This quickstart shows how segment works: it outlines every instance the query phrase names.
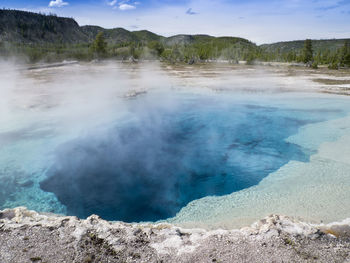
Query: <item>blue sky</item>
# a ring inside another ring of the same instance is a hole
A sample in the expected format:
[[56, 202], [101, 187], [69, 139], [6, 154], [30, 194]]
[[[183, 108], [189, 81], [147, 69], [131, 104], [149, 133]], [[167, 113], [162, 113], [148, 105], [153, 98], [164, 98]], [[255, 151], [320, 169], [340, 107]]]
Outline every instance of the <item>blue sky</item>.
[[183, 33], [188, 34], [208, 34], [218, 36], [237, 36], [247, 38], [258, 44], [289, 40], [311, 38], [315, 39], [334, 38], [350, 38], [350, 0], [226, 0], [97, 0], [0, 0], [0, 7], [13, 8], [38, 12], [52, 13], [75, 18], [80, 25], [90, 24], [103, 26], [107, 28], [122, 27], [131, 30], [137, 30], [146, 29], [165, 36]]

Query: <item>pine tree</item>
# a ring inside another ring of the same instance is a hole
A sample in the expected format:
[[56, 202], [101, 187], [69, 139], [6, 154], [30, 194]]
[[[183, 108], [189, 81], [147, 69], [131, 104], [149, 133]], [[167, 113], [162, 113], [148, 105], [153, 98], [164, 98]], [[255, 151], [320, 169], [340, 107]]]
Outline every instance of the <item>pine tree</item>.
[[350, 45], [348, 39], [344, 44], [344, 45], [341, 50], [340, 53], [340, 65], [343, 66], [350, 66]]
[[286, 61], [287, 60], [288, 62], [292, 62], [296, 60], [296, 55], [295, 51], [289, 51], [287, 55]]
[[155, 51], [156, 55], [159, 56], [164, 52], [164, 46], [158, 41], [150, 41], [147, 46], [148, 46], [148, 48], [154, 51]]
[[92, 51], [96, 53], [98, 56], [102, 56], [106, 54], [107, 52], [107, 44], [105, 40], [103, 32], [99, 32], [97, 35], [95, 40], [92, 46]]
[[331, 53], [329, 49], [326, 49], [323, 53], [322, 51], [322, 55], [321, 59], [323, 64], [329, 64], [330, 62]]
[[304, 44], [303, 55], [303, 61], [304, 63], [308, 63], [313, 61], [313, 56], [312, 41], [310, 39], [306, 39]]

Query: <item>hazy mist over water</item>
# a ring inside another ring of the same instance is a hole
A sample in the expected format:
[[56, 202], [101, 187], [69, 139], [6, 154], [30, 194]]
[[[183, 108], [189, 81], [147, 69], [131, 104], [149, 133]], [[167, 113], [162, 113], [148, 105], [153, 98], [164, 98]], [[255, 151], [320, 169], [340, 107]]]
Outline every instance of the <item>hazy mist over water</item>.
[[[213, 195], [225, 195], [257, 184], [264, 178], [292, 160], [308, 162], [313, 150], [285, 141], [304, 125], [343, 117], [349, 112], [348, 101], [330, 96], [299, 92], [305, 88], [305, 80], [291, 82], [279, 72], [271, 70], [267, 72], [258, 68], [211, 67], [179, 68], [155, 64], [141, 65], [113, 63], [80, 64], [57, 68], [32, 70], [17, 70], [18, 66], [2, 63], [1, 67], [0, 128], [0, 176], [3, 183], [0, 187], [0, 208], [23, 205], [33, 209], [86, 217], [94, 213], [108, 220], [139, 221], [153, 221], [172, 217], [192, 200]], [[314, 88], [310, 85], [308, 92]]]

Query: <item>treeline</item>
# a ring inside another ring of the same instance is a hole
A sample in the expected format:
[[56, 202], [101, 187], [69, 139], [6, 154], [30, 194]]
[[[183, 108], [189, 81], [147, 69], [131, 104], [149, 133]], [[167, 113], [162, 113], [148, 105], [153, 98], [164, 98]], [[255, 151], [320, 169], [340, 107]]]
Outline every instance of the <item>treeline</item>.
[[304, 63], [309, 66], [316, 68], [320, 65], [327, 65], [332, 69], [337, 69], [341, 67], [350, 67], [350, 45], [349, 41], [345, 41], [343, 45], [335, 50], [330, 48], [314, 50], [312, 44], [312, 40], [306, 40], [302, 49], [298, 50], [282, 51], [278, 50], [269, 50], [255, 45], [251, 42], [233, 38], [215, 38], [189, 43], [167, 43], [161, 40], [156, 40], [137, 42], [126, 42], [115, 44], [108, 44], [102, 32], [101, 31], [91, 43], [73, 44], [51, 44], [53, 43], [41, 44], [7, 43], [0, 42], [0, 56], [5, 57], [20, 56], [24, 58], [29, 62], [55, 62], [70, 59], [88, 61], [95, 59], [106, 59], [110, 58], [122, 60], [160, 60], [175, 63], [179, 62], [193, 64], [193, 63], [220, 60], [226, 60], [232, 63], [238, 63], [241, 59], [250, 64], [260, 61], [268, 62], [272, 61], [277, 62], [287, 62]]
[[258, 53], [258, 47], [253, 44], [240, 41], [234, 41], [222, 39], [216, 39], [205, 43], [199, 43], [179, 45], [169, 46], [165, 46], [163, 52], [159, 55], [162, 59], [173, 62], [182, 62], [191, 63], [212, 60], [227, 60], [236, 63], [241, 60], [253, 62], [256, 57]]
[[101, 31], [91, 43], [81, 44], [57, 44], [49, 43], [45, 44], [37, 43], [33, 44], [0, 42], [0, 55], [4, 57], [19, 56], [25, 57], [30, 62], [34, 62], [43, 61], [48, 62], [59, 61], [63, 59], [91, 60], [93, 59], [106, 58], [139, 60], [158, 60], [158, 59], [175, 63], [177, 62], [192, 63], [203, 61], [223, 59], [237, 62], [240, 60], [253, 61], [258, 53], [259, 48], [254, 44], [248, 41], [237, 38], [213, 38], [208, 41], [194, 41], [190, 43], [184, 42], [168, 43], [163, 40], [140, 41], [126, 42], [115, 44], [108, 43], [104, 35]]
[[[265, 44], [261, 53], [262, 57], [258, 57], [259, 60], [266, 61], [289, 62], [304, 63], [312, 67], [316, 68], [320, 65], [328, 65], [329, 68], [333, 69], [337, 69], [341, 67], [350, 67], [350, 41], [345, 39], [340, 47], [335, 47], [335, 45], [329, 45], [320, 46], [315, 50], [313, 46], [313, 40], [307, 39], [304, 43], [304, 48], [289, 48], [292, 49], [287, 51], [285, 47], [283, 51], [279, 47], [274, 50], [266, 48]], [[335, 43], [338, 40], [334, 40]]]
[[173, 63], [191, 63], [224, 60], [236, 63], [243, 60], [250, 64], [260, 61], [290, 62], [303, 63], [310, 66], [327, 65], [334, 69], [345, 66], [349, 67], [349, 42], [345, 40], [315, 40], [282, 42], [258, 46], [246, 39], [234, 37], [215, 37], [207, 35], [180, 35], [169, 37], [164, 37], [145, 30], [131, 32], [122, 28], [105, 29], [97, 26], [84, 26], [80, 27], [74, 19], [59, 17], [52, 14], [47, 15], [17, 10], [0, 9], [0, 56], [7, 58], [18, 55], [29, 62], [53, 62], [71, 59], [78, 60], [89, 60], [105, 58], [127, 60], [148, 60], [152, 59], [166, 61]]
[[33, 44], [11, 43], [0, 43], [0, 56], [4, 59], [9, 59], [18, 58], [29, 63], [44, 62], [56, 62], [60, 61], [73, 59], [74, 60], [91, 60], [93, 57], [88, 44], [72, 44], [68, 45], [64, 44]]
[[145, 30], [131, 32], [122, 28], [105, 29], [97, 26], [84, 26], [80, 27], [74, 19], [59, 17], [52, 14], [47, 15], [17, 10], [0, 9], [0, 56], [7, 58], [18, 55], [29, 62], [53, 62], [71, 59], [88, 61], [95, 59], [148, 60], [152, 59], [166, 61], [173, 63], [190, 63], [224, 60], [236, 63], [243, 60], [250, 64], [260, 61], [290, 62], [303, 63], [310, 66], [327, 65], [331, 68], [336, 69], [340, 67], [349, 66], [349, 42], [345, 39], [335, 40], [314, 40], [282, 42], [258, 46], [246, 39], [234, 37], [215, 37], [207, 35], [178, 35], [170, 37], [164, 37]]

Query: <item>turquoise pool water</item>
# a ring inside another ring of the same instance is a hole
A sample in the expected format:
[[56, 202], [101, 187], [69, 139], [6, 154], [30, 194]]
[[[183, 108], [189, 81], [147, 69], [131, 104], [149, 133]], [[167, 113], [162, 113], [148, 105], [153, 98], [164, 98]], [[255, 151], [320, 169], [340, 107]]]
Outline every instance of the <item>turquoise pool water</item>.
[[123, 107], [109, 107], [107, 112], [95, 112], [86, 126], [82, 125], [77, 129], [65, 129], [61, 122], [62, 116], [54, 112], [47, 118], [27, 119], [26, 124], [1, 132], [0, 165], [1, 174], [0, 197], [0, 208], [22, 205], [37, 210], [68, 214], [84, 218], [95, 213], [105, 219], [132, 222], [161, 220], [174, 216], [191, 201], [208, 196], [223, 196], [257, 185], [261, 180], [293, 160], [301, 162], [309, 162], [310, 157], [317, 150], [293, 143], [285, 139], [298, 133], [303, 126], [344, 117], [349, 111], [348, 100], [339, 97], [317, 94], [282, 93], [278, 94], [248, 94], [229, 92], [216, 93], [183, 91], [154, 91], [123, 102]]

